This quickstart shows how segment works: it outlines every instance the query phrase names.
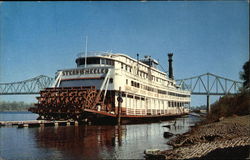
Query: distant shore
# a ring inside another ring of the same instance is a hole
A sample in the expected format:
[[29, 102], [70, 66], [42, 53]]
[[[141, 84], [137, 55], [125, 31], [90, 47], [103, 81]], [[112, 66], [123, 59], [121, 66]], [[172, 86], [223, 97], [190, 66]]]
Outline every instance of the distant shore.
[[[27, 113], [27, 112], [30, 112], [28, 110], [3, 110], [3, 111], [0, 111], [0, 113], [14, 113], [17, 112], [18, 113], [26, 112]], [[30, 113], [31, 113], [31, 112]]]
[[165, 156], [166, 159], [204, 159], [208, 158], [219, 159], [241, 159], [249, 157], [250, 145], [250, 115], [240, 116], [234, 116], [224, 118], [220, 118], [220, 120], [216, 122], [205, 124], [201, 124], [194, 127], [188, 132], [182, 135], [177, 136], [168, 143], [169, 145], [173, 146], [173, 149], [164, 151], [163, 150], [160, 154]]
[[21, 101], [0, 101], [0, 112], [27, 112], [30, 107], [34, 107], [34, 103], [29, 103]]

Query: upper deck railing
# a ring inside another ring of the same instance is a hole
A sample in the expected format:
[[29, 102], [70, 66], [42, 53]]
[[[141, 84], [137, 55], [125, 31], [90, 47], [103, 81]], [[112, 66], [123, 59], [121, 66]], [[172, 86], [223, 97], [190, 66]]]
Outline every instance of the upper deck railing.
[[77, 54], [77, 58], [83, 58], [87, 56], [87, 57], [92, 56], [100, 56], [113, 54], [115, 53], [107, 52], [103, 52], [101, 51], [93, 52], [90, 51], [86, 53], [85, 52], [81, 52]]

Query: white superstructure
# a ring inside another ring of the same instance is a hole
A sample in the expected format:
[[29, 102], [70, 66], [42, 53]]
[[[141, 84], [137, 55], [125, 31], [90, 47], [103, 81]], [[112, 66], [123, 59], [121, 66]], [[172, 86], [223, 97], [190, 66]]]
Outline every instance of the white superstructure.
[[88, 52], [87, 63], [85, 66], [85, 58], [84, 54], [78, 56], [76, 60], [77, 68], [61, 70], [57, 71], [57, 79], [54, 86], [61, 87], [95, 86], [98, 90], [102, 90], [106, 96], [106, 94], [113, 95], [106, 98], [111, 98], [110, 104], [114, 113], [117, 111], [118, 103], [117, 99], [119, 87], [121, 87], [123, 102], [121, 105], [123, 115], [131, 115], [146, 116], [161, 115], [182, 114], [186, 112], [190, 102], [190, 92], [182, 90], [178, 87], [173, 79], [167, 77], [166, 73], [163, 72], [158, 69], [157, 70], [158, 62], [149, 56], [145, 56], [145, 59], [136, 60], [124, 54], [102, 53], [97, 53], [91, 56]]

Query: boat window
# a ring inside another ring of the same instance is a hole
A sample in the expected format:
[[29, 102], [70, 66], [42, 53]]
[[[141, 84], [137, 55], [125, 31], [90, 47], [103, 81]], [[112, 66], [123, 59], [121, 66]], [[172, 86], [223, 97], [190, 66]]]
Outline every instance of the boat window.
[[127, 97], [129, 98], [133, 98], [133, 95], [128, 94]]
[[139, 100], [140, 98], [141, 97], [135, 96], [135, 99]]
[[[91, 57], [87, 58], [87, 64], [100, 64], [100, 58], [94, 57]], [[77, 66], [81, 65], [85, 65], [85, 58], [80, 58], [76, 59]]]
[[100, 58], [87, 58], [87, 64], [100, 64]]
[[106, 64], [106, 59], [101, 58], [103, 59], [101, 59], [101, 64]]
[[109, 83], [113, 83], [113, 78], [110, 78], [110, 79]]
[[132, 81], [131, 82], [131, 86], [133, 86], [139, 88], [140, 88], [140, 84], [136, 82]]
[[103, 81], [103, 79], [81, 79], [77, 80], [62, 80], [59, 87], [73, 87], [88, 86], [95, 86], [96, 88], [100, 88]]
[[114, 66], [114, 61], [109, 59], [106, 59], [106, 63], [107, 65], [111, 65]]
[[[96, 57], [90, 57], [88, 58], [87, 59], [87, 64], [105, 64], [114, 66], [114, 61], [109, 59], [102, 58]], [[80, 58], [76, 59], [77, 66], [84, 65], [85, 65], [85, 58]]]

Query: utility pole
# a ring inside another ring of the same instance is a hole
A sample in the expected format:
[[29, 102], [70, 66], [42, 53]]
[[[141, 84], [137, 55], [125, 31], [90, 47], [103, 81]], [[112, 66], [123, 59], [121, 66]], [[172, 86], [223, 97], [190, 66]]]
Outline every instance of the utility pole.
[[208, 98], [210, 98], [208, 93], [207, 98], [207, 116], [210, 112], [210, 99]]

